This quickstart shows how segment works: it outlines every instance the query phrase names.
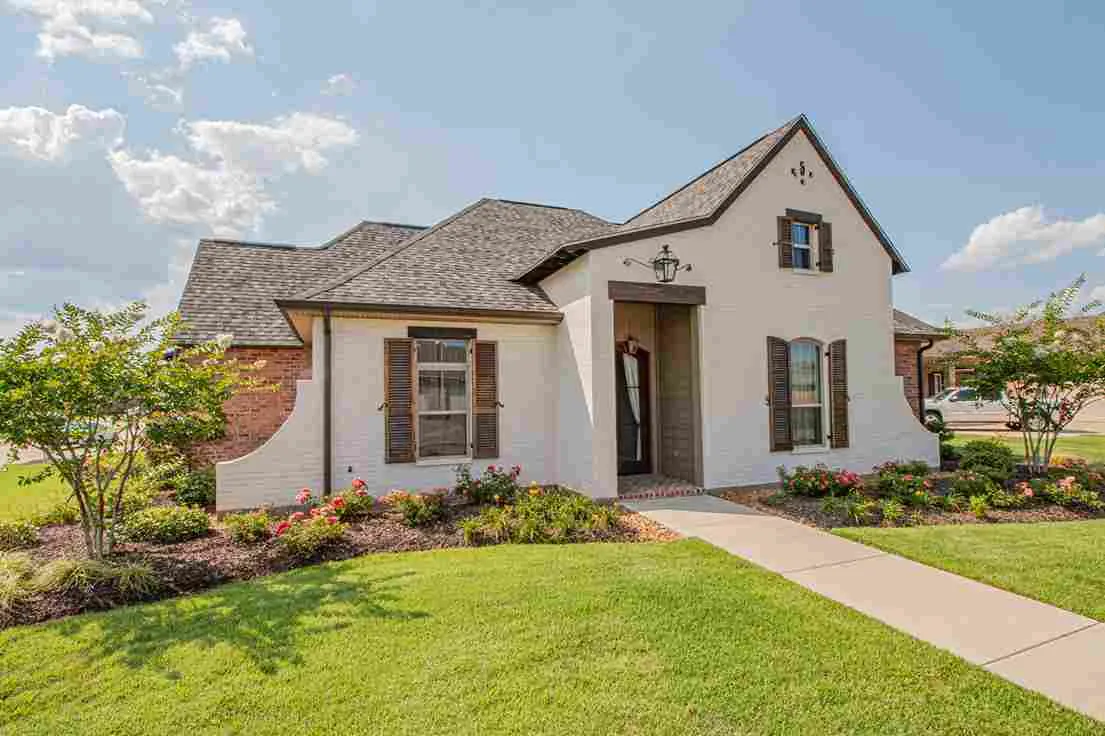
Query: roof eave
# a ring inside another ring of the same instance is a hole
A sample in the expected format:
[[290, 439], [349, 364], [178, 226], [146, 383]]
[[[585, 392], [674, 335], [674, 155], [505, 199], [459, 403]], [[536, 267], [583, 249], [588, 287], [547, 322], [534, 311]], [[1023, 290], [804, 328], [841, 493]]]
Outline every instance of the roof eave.
[[413, 318], [423, 315], [438, 317], [447, 317], [470, 321], [493, 320], [503, 320], [543, 324], [559, 324], [563, 319], [563, 314], [558, 311], [548, 311], [460, 308], [428, 305], [351, 302], [293, 299], [277, 299], [276, 303], [290, 324], [289, 311], [305, 311], [322, 313], [326, 310], [365, 314], [392, 315], [396, 314], [409, 315]]

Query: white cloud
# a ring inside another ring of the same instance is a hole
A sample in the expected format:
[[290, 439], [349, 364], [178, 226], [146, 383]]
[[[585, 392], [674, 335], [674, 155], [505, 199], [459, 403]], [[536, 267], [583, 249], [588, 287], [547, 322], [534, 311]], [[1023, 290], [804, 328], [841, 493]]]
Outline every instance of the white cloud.
[[40, 22], [38, 55], [49, 60], [62, 56], [79, 55], [90, 57], [109, 57], [136, 58], [143, 55], [142, 45], [134, 35], [131, 26], [136, 23], [151, 23], [154, 18], [141, 0], [8, 0], [8, 4], [16, 10], [35, 16]]
[[178, 80], [172, 72], [164, 72], [138, 73], [124, 72], [123, 76], [128, 80], [132, 93], [143, 96], [150, 105], [156, 109], [169, 110], [179, 108], [183, 102], [183, 90]]
[[259, 228], [264, 216], [277, 208], [266, 187], [271, 179], [301, 170], [316, 174], [328, 164], [322, 152], [356, 143], [358, 133], [342, 121], [306, 113], [295, 113], [266, 125], [228, 121], [183, 122], [180, 129], [199, 160], [187, 161], [175, 156], [153, 152], [142, 159], [125, 150], [114, 151], [110, 156], [112, 167], [130, 194], [137, 200], [148, 217], [158, 222], [208, 226], [218, 235], [231, 236]]
[[64, 158], [78, 144], [86, 147], [112, 149], [122, 144], [125, 127], [125, 116], [111, 108], [95, 111], [81, 105], [71, 105], [64, 114], [57, 114], [40, 107], [16, 107], [0, 109], [0, 144], [18, 153], [43, 160], [55, 161]]
[[976, 271], [991, 267], [1010, 267], [1015, 265], [1046, 262], [1076, 249], [1105, 244], [1105, 213], [1099, 213], [1082, 220], [1047, 220], [1043, 208], [1037, 205], [1024, 207], [997, 216], [975, 228], [965, 246], [945, 260], [940, 268], [947, 270]]
[[322, 94], [333, 96], [347, 96], [352, 94], [356, 87], [356, 82], [350, 74], [340, 73], [332, 76], [327, 79], [322, 88]]
[[216, 18], [211, 19], [208, 31], [191, 31], [184, 41], [176, 44], [173, 49], [179, 60], [181, 69], [188, 69], [197, 61], [209, 59], [229, 62], [233, 56], [253, 56], [253, 48], [245, 41], [246, 33], [240, 21], [235, 18]]

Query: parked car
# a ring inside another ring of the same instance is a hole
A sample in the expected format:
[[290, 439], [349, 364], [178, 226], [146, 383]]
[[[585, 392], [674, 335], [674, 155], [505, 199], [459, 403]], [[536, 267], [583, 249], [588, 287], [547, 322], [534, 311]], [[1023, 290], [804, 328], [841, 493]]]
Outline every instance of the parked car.
[[984, 396], [980, 395], [977, 389], [968, 387], [948, 388], [924, 401], [924, 415], [926, 423], [941, 420], [947, 424], [964, 424], [968, 423], [989, 424], [1003, 424], [1012, 429], [1017, 429], [1008, 409], [1004, 392], [998, 395]]

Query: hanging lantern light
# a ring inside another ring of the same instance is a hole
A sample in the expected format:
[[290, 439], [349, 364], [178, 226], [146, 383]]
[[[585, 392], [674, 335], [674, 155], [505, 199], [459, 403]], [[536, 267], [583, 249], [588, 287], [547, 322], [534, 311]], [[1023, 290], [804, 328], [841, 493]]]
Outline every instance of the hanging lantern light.
[[631, 258], [625, 258], [622, 263], [627, 266], [634, 264], [652, 268], [656, 280], [660, 283], [673, 283], [679, 271], [692, 271], [692, 264], [682, 264], [679, 258], [672, 253], [669, 245], [663, 244], [657, 256], [646, 262]]

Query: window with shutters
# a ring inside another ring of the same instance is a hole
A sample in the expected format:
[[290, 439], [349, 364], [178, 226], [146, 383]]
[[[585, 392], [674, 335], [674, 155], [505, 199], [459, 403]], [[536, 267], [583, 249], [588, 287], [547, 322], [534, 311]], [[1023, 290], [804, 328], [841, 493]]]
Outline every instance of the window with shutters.
[[815, 230], [809, 223], [793, 222], [791, 226], [791, 239], [793, 250], [793, 269], [811, 270], [813, 266], [812, 248]]
[[417, 445], [419, 458], [456, 457], [467, 456], [469, 451], [470, 416], [469, 407], [470, 384], [469, 341], [456, 339], [415, 339], [417, 374]]
[[823, 430], [823, 404], [821, 347], [816, 341], [799, 339], [789, 343], [789, 366], [791, 413], [791, 433], [792, 443], [794, 447], [825, 444], [825, 434]]

